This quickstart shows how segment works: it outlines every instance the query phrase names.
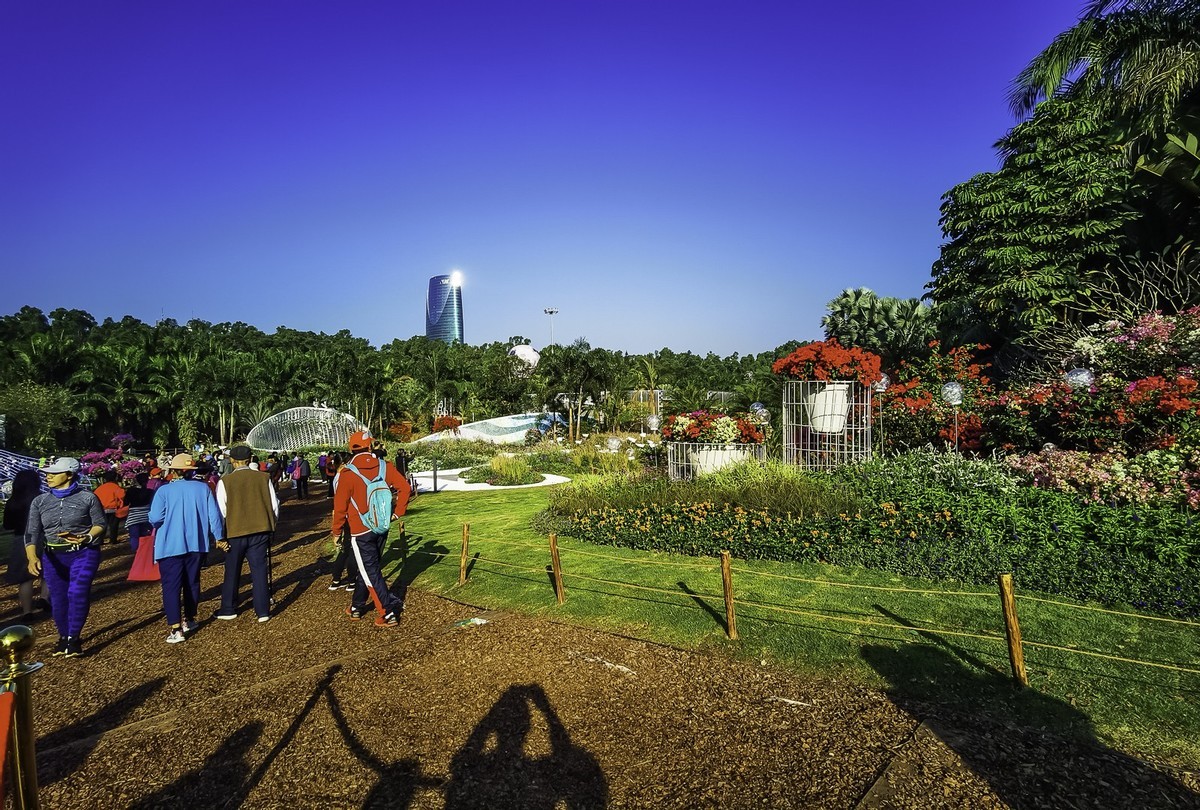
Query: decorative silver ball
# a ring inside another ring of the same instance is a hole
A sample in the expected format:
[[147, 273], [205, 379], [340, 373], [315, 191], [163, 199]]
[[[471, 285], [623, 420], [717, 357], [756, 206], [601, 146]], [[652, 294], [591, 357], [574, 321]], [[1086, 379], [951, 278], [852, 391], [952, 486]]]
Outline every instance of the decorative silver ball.
[[1095, 379], [1095, 375], [1091, 370], [1084, 368], [1075, 368], [1065, 373], [1065, 382], [1074, 390], [1085, 389], [1090, 388]]
[[948, 382], [941, 387], [940, 391], [941, 397], [945, 403], [954, 406], [961, 405], [963, 397], [963, 389], [960, 383], [954, 382]]

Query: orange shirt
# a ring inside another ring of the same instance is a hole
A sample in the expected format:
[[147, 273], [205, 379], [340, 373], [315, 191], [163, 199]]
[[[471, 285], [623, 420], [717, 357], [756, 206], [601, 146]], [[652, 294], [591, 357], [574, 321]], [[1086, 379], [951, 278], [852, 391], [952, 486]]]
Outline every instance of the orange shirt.
[[112, 511], [121, 508], [124, 504], [125, 490], [121, 485], [115, 482], [104, 482], [94, 490], [94, 494], [99, 500], [103, 509], [107, 511]]

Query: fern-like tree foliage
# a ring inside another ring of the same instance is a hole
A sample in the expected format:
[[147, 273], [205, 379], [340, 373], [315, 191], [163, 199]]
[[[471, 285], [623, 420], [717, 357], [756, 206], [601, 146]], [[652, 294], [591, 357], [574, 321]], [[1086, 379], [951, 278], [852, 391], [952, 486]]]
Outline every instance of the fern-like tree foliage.
[[1131, 226], [1138, 217], [1138, 193], [1122, 148], [1114, 145], [1107, 122], [1084, 100], [1054, 100], [1040, 105], [1031, 119], [1016, 126], [997, 146], [1006, 157], [999, 171], [977, 175], [943, 195], [941, 226], [946, 239], [928, 287], [946, 326], [967, 341], [981, 341], [1000, 347], [1010, 344], [1018, 347], [1029, 337], [1070, 320], [1084, 294], [1084, 279], [1114, 258], [1132, 253]]

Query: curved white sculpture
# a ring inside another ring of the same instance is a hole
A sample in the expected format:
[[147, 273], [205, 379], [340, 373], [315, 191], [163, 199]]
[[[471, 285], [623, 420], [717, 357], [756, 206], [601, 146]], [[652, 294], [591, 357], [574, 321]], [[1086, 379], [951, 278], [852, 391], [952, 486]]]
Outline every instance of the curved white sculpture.
[[272, 415], [255, 426], [247, 436], [247, 443], [256, 450], [289, 452], [303, 448], [317, 446], [344, 447], [351, 433], [366, 429], [364, 425], [351, 415], [330, 408], [310, 407], [297, 407]]

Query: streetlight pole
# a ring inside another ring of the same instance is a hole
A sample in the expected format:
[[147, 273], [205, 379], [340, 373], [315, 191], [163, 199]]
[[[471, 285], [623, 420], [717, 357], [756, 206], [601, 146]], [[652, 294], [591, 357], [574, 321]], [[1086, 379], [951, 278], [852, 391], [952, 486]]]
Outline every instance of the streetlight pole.
[[549, 316], [550, 326], [550, 344], [554, 346], [553, 323], [553, 316], [559, 312], [559, 309], [554, 307], [548, 307], [542, 311]]

